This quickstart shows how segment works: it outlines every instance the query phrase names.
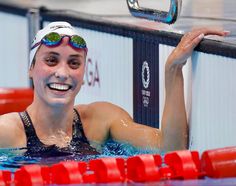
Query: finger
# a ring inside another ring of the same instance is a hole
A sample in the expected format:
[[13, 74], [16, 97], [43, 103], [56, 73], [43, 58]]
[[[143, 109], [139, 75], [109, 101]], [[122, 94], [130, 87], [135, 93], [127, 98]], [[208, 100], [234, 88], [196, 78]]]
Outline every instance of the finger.
[[226, 29], [224, 32], [225, 36], [230, 35], [230, 31], [226, 31]]
[[229, 34], [230, 33], [229, 31], [225, 31], [220, 29], [210, 28], [204, 28], [200, 29], [195, 31], [197, 32], [193, 32], [193, 35], [200, 35], [202, 33], [205, 35], [214, 35], [225, 36]]
[[184, 39], [194, 40], [197, 37], [201, 34], [208, 35], [214, 35], [225, 36], [229, 35], [230, 32], [229, 31], [219, 30], [211, 28], [202, 28], [200, 29], [196, 29], [192, 31], [185, 34], [183, 38]]
[[205, 35], [214, 35], [225, 36], [229, 34], [229, 31], [218, 30], [214, 30], [208, 29], [209, 30], [204, 30], [202, 33]]
[[193, 50], [200, 42], [204, 37], [205, 35], [203, 33], [197, 36], [197, 37], [193, 39], [192, 44], [192, 45]]
[[[191, 50], [196, 47], [199, 43], [204, 37], [204, 34], [202, 33], [198, 35], [195, 34], [190, 36], [185, 36], [187, 37], [183, 39], [181, 43], [184, 48], [188, 50]], [[194, 36], [196, 37], [193, 37]]]
[[202, 31], [198, 30], [190, 32], [189, 32], [184, 35], [181, 40], [182, 40], [183, 43], [187, 43], [188, 45], [197, 37], [203, 33]]

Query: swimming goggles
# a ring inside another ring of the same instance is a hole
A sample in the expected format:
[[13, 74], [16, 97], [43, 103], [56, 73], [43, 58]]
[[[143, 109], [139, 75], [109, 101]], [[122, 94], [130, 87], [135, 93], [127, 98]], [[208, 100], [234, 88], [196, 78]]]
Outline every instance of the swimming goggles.
[[42, 40], [31, 47], [31, 50], [40, 45], [41, 44], [43, 44], [47, 46], [58, 46], [61, 42], [64, 37], [68, 37], [70, 38], [69, 43], [73, 48], [78, 49], [84, 49], [87, 53], [87, 48], [85, 40], [81, 37], [77, 35], [71, 35], [73, 36], [65, 35], [61, 35], [55, 32], [52, 32], [44, 36]]

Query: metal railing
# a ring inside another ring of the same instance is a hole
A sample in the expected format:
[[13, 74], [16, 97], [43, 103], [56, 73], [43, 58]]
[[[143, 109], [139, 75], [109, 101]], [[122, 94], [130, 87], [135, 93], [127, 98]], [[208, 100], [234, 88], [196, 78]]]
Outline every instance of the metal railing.
[[164, 11], [158, 10], [142, 7], [139, 6], [138, 0], [127, 0], [127, 4], [130, 12], [133, 16], [141, 18], [143, 18], [156, 21], [159, 22], [167, 23], [168, 24], [172, 24], [176, 21], [178, 16], [180, 13], [182, 4], [182, 0], [170, 0], [170, 7], [168, 12]]

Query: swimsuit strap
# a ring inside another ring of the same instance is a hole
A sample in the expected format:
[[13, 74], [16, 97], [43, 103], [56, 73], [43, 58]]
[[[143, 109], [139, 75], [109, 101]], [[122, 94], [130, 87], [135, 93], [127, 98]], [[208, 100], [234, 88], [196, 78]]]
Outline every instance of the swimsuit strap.
[[86, 155], [95, 155], [99, 154], [96, 150], [95, 148], [91, 147], [84, 133], [79, 113], [75, 108], [74, 111], [74, 115], [72, 129], [72, 139], [69, 146], [68, 147], [60, 148], [55, 145], [46, 145], [40, 141], [40, 140], [37, 135], [32, 122], [29, 115], [27, 111], [21, 112], [19, 114], [24, 126], [27, 140], [27, 151], [25, 154], [26, 156], [41, 157], [63, 156], [68, 155], [77, 154]]
[[73, 130], [72, 143], [78, 141], [86, 143], [90, 144], [89, 143], [84, 133], [84, 132], [80, 116], [78, 111], [75, 108], [73, 109], [74, 113], [73, 128]]
[[20, 112], [19, 114], [21, 119], [24, 126], [25, 131], [27, 139], [27, 147], [34, 146], [38, 146], [38, 145], [42, 146], [43, 144], [39, 139], [37, 135], [33, 125], [32, 122], [32, 121], [27, 111], [23, 111], [25, 112]]
[[[46, 146], [40, 140], [37, 135], [31, 119], [27, 111], [25, 111], [19, 113], [21, 119], [23, 123], [27, 139], [27, 147], [38, 146]], [[81, 142], [89, 144], [89, 143], [84, 133], [80, 116], [77, 110], [75, 109], [73, 109], [74, 113], [74, 116], [72, 129], [73, 133], [71, 143], [71, 145], [76, 144], [77, 141]]]

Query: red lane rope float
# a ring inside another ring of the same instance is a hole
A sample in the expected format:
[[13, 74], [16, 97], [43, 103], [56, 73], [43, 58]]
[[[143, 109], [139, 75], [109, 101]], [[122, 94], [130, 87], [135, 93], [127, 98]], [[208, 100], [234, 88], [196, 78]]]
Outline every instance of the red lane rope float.
[[0, 88], [0, 99], [18, 99], [31, 97], [32, 98], [33, 89], [31, 88]]
[[191, 151], [185, 150], [183, 151], [177, 151], [171, 152], [166, 154], [164, 158], [165, 162], [170, 168], [173, 172], [172, 178], [188, 179], [196, 179], [199, 177], [200, 169], [200, 162], [199, 155], [197, 151]]
[[160, 176], [158, 167], [160, 167], [162, 163], [162, 160], [160, 155], [143, 154], [138, 156], [130, 157], [127, 160], [127, 179], [130, 180], [137, 182], [154, 181], [158, 181], [160, 180]]
[[41, 166], [36, 164], [23, 166], [17, 170], [14, 175], [8, 171], [0, 171], [0, 185], [20, 185], [29, 186], [33, 185], [62, 184], [99, 183], [115, 183], [150, 182], [169, 179], [197, 179], [203, 175], [210, 177], [217, 178], [236, 177], [236, 147], [227, 147], [223, 148], [205, 151], [202, 155], [200, 160], [199, 155], [197, 151], [191, 151], [187, 150], [170, 152], [165, 155], [163, 160], [159, 154], [152, 155], [150, 154], [137, 155], [126, 159], [120, 158], [113, 158], [113, 157], [90, 160], [88, 163], [84, 162], [68, 161], [55, 164], [51, 166]]
[[162, 166], [164, 167], [160, 167], [159, 172], [161, 181], [162, 180], [167, 180], [175, 178], [174, 177], [174, 173], [172, 169], [168, 166]]
[[45, 182], [42, 175], [42, 169], [40, 165], [33, 164], [35, 165], [29, 165], [23, 166], [15, 172], [14, 178], [14, 182], [16, 186], [20, 186], [25, 185], [25, 186], [34, 185], [43, 185]]
[[95, 183], [103, 183], [120, 182], [124, 182], [125, 180], [125, 160], [121, 158], [103, 158], [99, 159], [92, 160], [89, 162], [89, 166], [90, 170], [94, 172]]
[[210, 150], [205, 151], [202, 155], [201, 162], [202, 167], [202, 171], [206, 173], [207, 176], [215, 178], [235, 177], [236, 177], [236, 147], [228, 147], [226, 148], [222, 148], [218, 149]]
[[[87, 166], [88, 165], [84, 162], [69, 161], [67, 162], [63, 162], [53, 165], [51, 169], [52, 184], [74, 184], [83, 183], [83, 179], [82, 175], [85, 173]], [[51, 176], [46, 176], [49, 177]]]
[[0, 88], [0, 115], [3, 114], [11, 112], [19, 112], [25, 110], [27, 106], [31, 104], [33, 100], [33, 90], [30, 88]]
[[9, 171], [0, 171], [0, 185], [7, 185], [11, 183], [11, 172]]

